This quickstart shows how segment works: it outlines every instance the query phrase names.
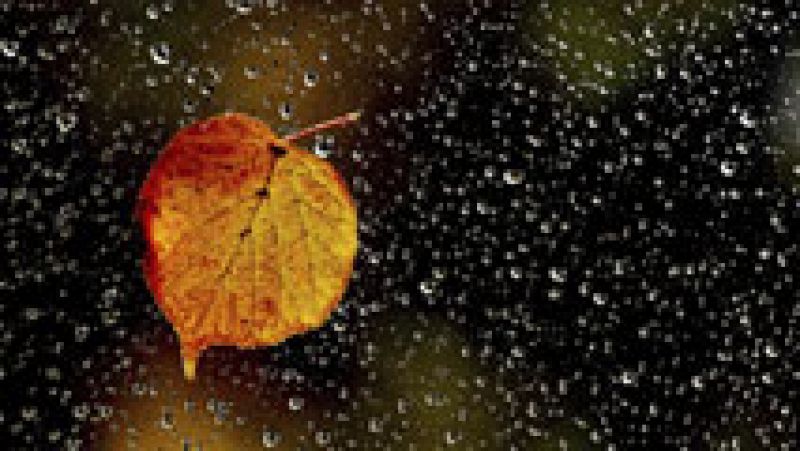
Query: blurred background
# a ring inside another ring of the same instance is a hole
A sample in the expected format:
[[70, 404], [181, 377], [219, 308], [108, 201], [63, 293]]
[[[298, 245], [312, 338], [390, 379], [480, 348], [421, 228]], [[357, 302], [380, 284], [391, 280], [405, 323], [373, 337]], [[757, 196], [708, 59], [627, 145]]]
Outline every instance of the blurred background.
[[[0, 321], [0, 428], [5, 449], [142, 450], [359, 449], [796, 449], [798, 432], [798, 184], [800, 180], [800, 46], [795, 2], [738, 1], [430, 0], [90, 0], [0, 1], [3, 113], [0, 199], [4, 206]], [[177, 338], [144, 285], [139, 263], [145, 246], [132, 212], [138, 189], [170, 135], [193, 121], [231, 110], [259, 117], [281, 136], [355, 109], [363, 113], [358, 126], [324, 132], [303, 145], [334, 165], [347, 181], [359, 210], [359, 250], [354, 275], [342, 303], [325, 326], [274, 347], [248, 351], [220, 347], [204, 352], [193, 384], [182, 378]]]

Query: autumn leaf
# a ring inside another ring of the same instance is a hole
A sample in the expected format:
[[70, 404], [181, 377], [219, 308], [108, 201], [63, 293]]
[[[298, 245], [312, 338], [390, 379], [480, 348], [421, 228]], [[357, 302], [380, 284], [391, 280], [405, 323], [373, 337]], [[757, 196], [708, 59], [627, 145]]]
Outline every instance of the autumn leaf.
[[137, 213], [148, 245], [143, 267], [146, 280], [158, 304], [179, 335], [186, 378], [194, 379], [196, 361], [203, 350], [212, 345], [229, 345], [244, 348], [278, 344], [288, 337], [321, 326], [339, 302], [349, 280], [357, 246], [357, 210], [342, 179], [330, 164], [292, 144], [307, 132], [284, 139], [277, 137], [262, 121], [240, 114], [227, 114], [207, 119], [180, 130], [162, 151], [141, 188]]

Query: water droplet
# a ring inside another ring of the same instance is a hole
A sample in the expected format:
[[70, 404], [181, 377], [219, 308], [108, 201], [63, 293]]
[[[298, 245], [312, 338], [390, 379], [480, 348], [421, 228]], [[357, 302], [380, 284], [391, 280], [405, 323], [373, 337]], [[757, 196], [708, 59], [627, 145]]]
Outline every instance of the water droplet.
[[517, 169], [507, 169], [503, 174], [503, 179], [506, 184], [511, 185], [517, 185], [521, 183], [524, 179], [524, 171]]
[[326, 431], [319, 431], [315, 434], [315, 438], [317, 445], [322, 446], [326, 446], [330, 443], [331, 439], [331, 433]]
[[461, 433], [458, 431], [446, 431], [445, 436], [445, 442], [447, 445], [452, 446], [458, 443], [461, 439]]
[[188, 114], [192, 114], [196, 112], [197, 108], [197, 104], [188, 99], [184, 101], [183, 106], [183, 111]]
[[297, 397], [293, 397], [289, 399], [289, 409], [293, 411], [298, 411], [302, 409], [304, 404], [304, 399], [302, 398]]
[[155, 44], [150, 47], [150, 55], [153, 61], [158, 65], [165, 65], [169, 64], [170, 60], [171, 48], [169, 44], [163, 42]]
[[372, 433], [378, 433], [382, 432], [383, 429], [383, 425], [380, 419], [373, 417], [368, 420], [368, 431]]
[[152, 75], [147, 75], [145, 78], [145, 86], [149, 88], [154, 88], [158, 86], [158, 78]]
[[602, 293], [593, 293], [592, 297], [594, 304], [599, 306], [604, 305], [606, 304], [608, 299], [606, 295]]
[[729, 161], [723, 161], [720, 165], [720, 172], [724, 175], [722, 176], [731, 177], [736, 173], [736, 168], [734, 163]]
[[84, 404], [79, 404], [81, 405], [74, 406], [72, 410], [73, 415], [76, 419], [81, 420], [87, 418], [89, 413], [89, 409], [88, 405]]
[[304, 85], [309, 88], [316, 86], [319, 79], [319, 75], [315, 71], [311, 70], [305, 72], [304, 77]]
[[292, 115], [292, 106], [287, 103], [282, 103], [279, 107], [279, 112], [281, 119], [286, 120], [287, 120], [291, 119]]
[[38, 409], [34, 406], [26, 406], [21, 409], [21, 417], [26, 420], [31, 421], [35, 419], [38, 415]]
[[160, 426], [162, 429], [169, 430], [173, 429], [174, 425], [174, 415], [170, 409], [163, 409], [162, 414], [160, 420]]
[[314, 153], [321, 158], [326, 158], [331, 155], [333, 147], [335, 142], [333, 136], [327, 137], [321, 135], [317, 135], [314, 144], [312, 148]]
[[254, 0], [227, 0], [226, 5], [230, 8], [235, 10], [238, 14], [242, 15], [246, 15], [250, 14], [253, 10]]
[[635, 385], [637, 384], [638, 374], [632, 371], [623, 371], [623, 372], [620, 377], [622, 384], [627, 385]]
[[12, 58], [16, 57], [18, 53], [21, 44], [17, 41], [4, 40], [4, 39], [0, 41], [0, 50], [5, 57]]
[[146, 9], [146, 15], [148, 19], [153, 20], [157, 20], [159, 17], [159, 9], [157, 5], [149, 5]]
[[259, 78], [261, 74], [260, 70], [255, 67], [249, 66], [244, 68], [244, 73], [246, 78], [252, 80]]
[[264, 429], [262, 433], [262, 443], [265, 448], [273, 448], [279, 445], [282, 440], [282, 436], [280, 432], [267, 429]]
[[72, 113], [67, 113], [56, 116], [56, 120], [57, 126], [60, 132], [66, 133], [73, 129], [78, 122], [78, 118], [76, 114]]

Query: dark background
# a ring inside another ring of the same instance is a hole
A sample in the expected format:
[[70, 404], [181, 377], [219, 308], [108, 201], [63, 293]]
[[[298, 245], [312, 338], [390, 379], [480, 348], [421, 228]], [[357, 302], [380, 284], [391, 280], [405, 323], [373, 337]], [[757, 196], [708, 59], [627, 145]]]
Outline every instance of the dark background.
[[[237, 2], [98, 2], [2, 2], [2, 163], [3, 240], [0, 431], [7, 449], [119, 449], [129, 443], [144, 449], [356, 448], [487, 449], [690, 447], [791, 449], [797, 447], [798, 213], [795, 97], [800, 81], [793, 54], [798, 10], [793, 4], [713, 2], [703, 4], [612, 2], [594, 8], [589, 2], [393, 2]], [[144, 285], [139, 264], [144, 243], [131, 213], [138, 189], [164, 142], [184, 123], [226, 110], [246, 111], [285, 133], [353, 109], [365, 110], [360, 126], [332, 133], [328, 159], [346, 176], [359, 207], [360, 247], [356, 271], [341, 307], [325, 327], [257, 352], [215, 348], [202, 355], [196, 384], [181, 377], [177, 341]], [[168, 64], [156, 64], [150, 49], [166, 42], [171, 46]], [[320, 80], [304, 89], [302, 77], [311, 67]], [[284, 103], [292, 105], [291, 119], [278, 115]]]

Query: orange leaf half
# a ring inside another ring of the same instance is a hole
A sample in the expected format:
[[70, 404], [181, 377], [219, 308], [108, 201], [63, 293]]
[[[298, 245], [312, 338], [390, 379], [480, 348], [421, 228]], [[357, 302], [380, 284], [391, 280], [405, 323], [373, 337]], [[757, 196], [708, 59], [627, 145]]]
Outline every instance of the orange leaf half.
[[137, 213], [148, 244], [144, 264], [145, 278], [159, 305], [179, 336], [186, 378], [193, 379], [197, 357], [210, 345], [231, 345], [243, 348], [277, 344], [290, 336], [320, 326], [338, 304], [349, 280], [357, 247], [357, 211], [344, 183], [330, 164], [276, 136], [262, 121], [240, 114], [224, 114], [191, 125], [177, 132], [154, 164], [140, 192]]

